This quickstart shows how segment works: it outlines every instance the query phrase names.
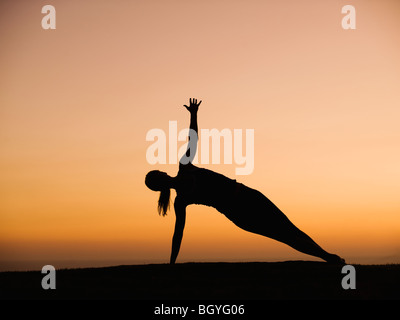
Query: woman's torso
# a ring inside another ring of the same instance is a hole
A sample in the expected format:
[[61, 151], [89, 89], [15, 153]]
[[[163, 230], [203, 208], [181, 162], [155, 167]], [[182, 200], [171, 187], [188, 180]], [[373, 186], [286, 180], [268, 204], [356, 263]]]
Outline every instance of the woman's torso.
[[177, 195], [186, 205], [193, 204], [200, 204], [215, 207], [219, 212], [226, 213], [232, 208], [239, 185], [236, 181], [216, 172], [206, 169], [197, 167], [191, 164], [187, 165], [180, 165], [179, 171], [177, 177], [178, 184], [177, 191]]

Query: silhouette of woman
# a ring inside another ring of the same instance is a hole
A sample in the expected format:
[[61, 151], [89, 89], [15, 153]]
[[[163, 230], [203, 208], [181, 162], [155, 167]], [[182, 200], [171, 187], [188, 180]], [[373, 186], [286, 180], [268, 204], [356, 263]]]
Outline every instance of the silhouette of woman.
[[192, 163], [197, 147], [198, 133], [197, 114], [201, 101], [197, 104], [197, 99], [189, 99], [190, 105], [183, 105], [190, 113], [190, 120], [189, 141], [186, 153], [180, 160], [179, 171], [176, 177], [171, 177], [167, 173], [156, 170], [150, 172], [146, 175], [145, 184], [151, 190], [161, 192], [158, 202], [158, 214], [165, 216], [169, 206], [171, 188], [175, 189], [177, 194], [174, 203], [176, 218], [175, 228], [172, 243], [170, 263], [174, 265], [180, 249], [186, 218], [186, 207], [191, 204], [200, 204], [213, 207], [222, 213], [237, 226], [247, 231], [280, 241], [303, 253], [318, 257], [330, 263], [345, 264], [344, 260], [338, 256], [327, 252], [314, 242], [310, 237], [300, 230], [286, 217], [282, 211], [260, 192], [244, 185], [213, 171], [195, 166]]

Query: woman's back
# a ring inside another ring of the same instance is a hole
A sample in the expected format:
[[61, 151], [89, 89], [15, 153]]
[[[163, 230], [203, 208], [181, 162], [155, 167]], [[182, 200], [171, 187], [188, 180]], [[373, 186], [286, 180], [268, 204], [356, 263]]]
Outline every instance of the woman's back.
[[223, 175], [207, 169], [197, 167], [191, 164], [186, 165], [180, 165], [177, 177], [179, 181], [177, 191], [177, 196], [187, 204], [200, 204], [214, 207], [220, 212], [224, 213], [230, 208], [233, 203], [237, 188], [237, 184], [236, 180], [231, 179]]

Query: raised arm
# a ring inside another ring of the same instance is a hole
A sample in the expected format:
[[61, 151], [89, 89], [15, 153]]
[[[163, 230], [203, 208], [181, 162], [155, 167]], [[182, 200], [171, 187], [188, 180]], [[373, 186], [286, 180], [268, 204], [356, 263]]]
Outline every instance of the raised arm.
[[175, 200], [174, 206], [176, 218], [175, 228], [172, 243], [172, 247], [170, 260], [170, 264], [175, 264], [175, 262], [179, 253], [180, 248], [184, 230], [186, 217], [186, 206], [184, 205], [180, 202], [178, 196]]
[[184, 105], [184, 106], [190, 113], [190, 124], [188, 137], [189, 141], [187, 150], [180, 160], [181, 164], [185, 165], [192, 162], [197, 150], [198, 134], [197, 115], [198, 109], [202, 101], [197, 104], [197, 99], [192, 98], [194, 99], [190, 99], [190, 106]]

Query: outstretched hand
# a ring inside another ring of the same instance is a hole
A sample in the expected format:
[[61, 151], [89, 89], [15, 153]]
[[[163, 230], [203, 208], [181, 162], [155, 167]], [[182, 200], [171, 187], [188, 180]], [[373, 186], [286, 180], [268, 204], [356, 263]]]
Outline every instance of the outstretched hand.
[[199, 107], [202, 101], [201, 100], [198, 104], [197, 101], [197, 99], [193, 98], [194, 99], [190, 98], [190, 101], [189, 99], [190, 104], [189, 106], [185, 105], [183, 106], [191, 113], [197, 113]]

